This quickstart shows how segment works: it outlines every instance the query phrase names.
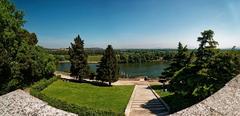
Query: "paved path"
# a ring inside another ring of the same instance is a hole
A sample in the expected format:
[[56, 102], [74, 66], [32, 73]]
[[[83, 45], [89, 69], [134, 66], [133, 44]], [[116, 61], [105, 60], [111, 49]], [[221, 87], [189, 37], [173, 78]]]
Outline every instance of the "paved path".
[[16, 90], [14, 91], [4, 95], [0, 96], [0, 116], [78, 116], [75, 114], [71, 113], [61, 110], [55, 108], [50, 106], [45, 102], [42, 101], [37, 98], [34, 97], [27, 93], [22, 90]]
[[132, 96], [130, 99], [128, 106], [126, 110], [126, 115], [133, 116], [159, 116], [168, 114], [168, 112], [167, 108], [162, 101], [157, 98], [154, 93], [149, 87], [146, 83], [144, 85], [144, 83], [141, 85], [136, 85]]

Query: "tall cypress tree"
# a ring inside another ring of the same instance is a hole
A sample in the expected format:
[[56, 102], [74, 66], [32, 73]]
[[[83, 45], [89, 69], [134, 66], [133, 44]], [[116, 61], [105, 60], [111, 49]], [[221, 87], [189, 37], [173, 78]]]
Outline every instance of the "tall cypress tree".
[[98, 64], [97, 75], [97, 80], [105, 81], [109, 82], [109, 85], [111, 85], [111, 83], [116, 81], [118, 80], [119, 68], [117, 63], [117, 59], [114, 51], [111, 45], [108, 45], [102, 58], [99, 65]]
[[74, 40], [75, 44], [71, 43], [71, 47], [69, 47], [69, 51], [71, 66], [70, 70], [71, 74], [71, 76], [75, 77], [76, 79], [81, 80], [84, 78], [87, 78], [89, 73], [89, 67], [87, 63], [87, 55], [84, 50], [84, 41], [80, 38], [79, 34]]

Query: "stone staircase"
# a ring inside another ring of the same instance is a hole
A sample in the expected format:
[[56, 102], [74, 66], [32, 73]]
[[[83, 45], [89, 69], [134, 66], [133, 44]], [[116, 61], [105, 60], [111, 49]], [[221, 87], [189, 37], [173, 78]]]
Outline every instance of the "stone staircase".
[[131, 108], [129, 115], [132, 116], [158, 116], [167, 115], [168, 113], [168, 109], [162, 101], [157, 98], [151, 89], [148, 85], [136, 85], [134, 95], [130, 105], [130, 110]]

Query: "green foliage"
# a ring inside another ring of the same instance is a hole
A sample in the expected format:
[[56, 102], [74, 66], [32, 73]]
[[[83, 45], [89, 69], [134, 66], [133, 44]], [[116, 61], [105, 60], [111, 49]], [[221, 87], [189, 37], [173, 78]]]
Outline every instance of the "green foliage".
[[196, 41], [200, 42], [199, 47], [196, 53], [196, 55], [197, 59], [195, 63], [197, 67], [197, 68], [201, 69], [199, 68], [206, 68], [208, 63], [210, 62], [216, 53], [217, 52], [216, 48], [218, 44], [218, 42], [217, 42], [213, 39], [214, 33], [212, 30], [208, 30], [206, 31], [205, 31], [201, 33], [202, 37], [198, 37], [198, 40]]
[[71, 76], [73, 76], [80, 80], [82, 80], [84, 78], [88, 78], [89, 74], [89, 67], [87, 63], [87, 57], [88, 57], [84, 50], [84, 41], [80, 38], [79, 34], [74, 40], [75, 44], [71, 43], [71, 49], [69, 46], [69, 51], [71, 66], [70, 70], [71, 74]]
[[95, 72], [91, 72], [89, 76], [89, 77], [90, 80], [94, 80], [96, 75], [96, 73]]
[[159, 96], [161, 96], [161, 100], [162, 99], [167, 103], [170, 108], [170, 112], [171, 114], [175, 112], [179, 111], [188, 107], [189, 107], [198, 102], [198, 100], [196, 98], [192, 97], [187, 97], [180, 94], [175, 94], [177, 93], [167, 91], [163, 91], [163, 87], [160, 85], [151, 85], [152, 88], [156, 91]]
[[19, 88], [23, 87], [30, 84], [35, 81], [42, 79], [44, 77], [48, 77], [52, 75], [55, 69], [54, 58], [53, 56], [49, 55], [40, 47], [36, 46], [37, 42], [37, 38], [34, 33], [30, 33], [25, 29], [22, 28], [24, 22], [23, 17], [23, 13], [15, 8], [15, 6], [7, 0], [1, 0], [0, 3], [0, 60], [0, 81], [1, 79], [0, 88], [0, 94]]
[[20, 33], [19, 31], [19, 34], [20, 38], [24, 38], [25, 41], [30, 45], [36, 45], [38, 42], [37, 35], [34, 33], [29, 33], [27, 30], [23, 29], [23, 31], [22, 29]]
[[39, 81], [35, 82], [31, 87], [30, 89], [30, 93], [32, 93], [34, 91], [38, 91], [39, 92], [46, 88], [47, 87], [54, 82], [58, 80], [59, 77], [53, 77], [49, 79], [44, 78]]
[[111, 85], [111, 83], [116, 81], [118, 80], [119, 70], [119, 69], [116, 56], [114, 51], [111, 45], [107, 45], [109, 46], [107, 47], [99, 65], [98, 66], [97, 73], [97, 77], [96, 79], [98, 80], [105, 81], [109, 82], [109, 85]]
[[[200, 41], [199, 47], [196, 52], [192, 52], [185, 65], [180, 65], [174, 64], [171, 68], [170, 66], [169, 70], [172, 70], [172, 78], [170, 81], [170, 90], [174, 91], [175, 93], [180, 94], [186, 96], [194, 96], [198, 98], [199, 99], [203, 99], [212, 94], [222, 87], [230, 80], [239, 73], [239, 68], [240, 64], [239, 53], [234, 52], [233, 50], [227, 51], [221, 51], [217, 49], [218, 42], [216, 42], [213, 38], [214, 32], [210, 30], [206, 30], [208, 31], [201, 32], [202, 36], [198, 38], [199, 43]], [[176, 61], [184, 62], [186, 59], [186, 57], [178, 57], [180, 58]], [[175, 66], [180, 66], [177, 70]]]
[[[190, 60], [189, 61], [189, 56], [187, 46], [184, 46], [184, 48], [180, 42], [179, 41], [178, 48], [176, 55], [173, 58], [172, 62], [168, 68], [166, 68], [162, 74], [162, 77], [166, 78], [170, 78], [173, 77], [175, 72], [178, 71], [184, 67], [189, 63], [192, 61]], [[190, 56], [190, 59], [191, 59], [192, 56]]]
[[175, 53], [175, 51], [169, 50], [151, 50], [137, 49], [135, 50], [129, 50], [123, 51], [125, 50], [119, 50], [117, 54], [117, 58], [119, 63], [139, 63], [152, 62], [156, 62], [171, 61], [172, 60]]
[[[56, 89], [50, 93], [52, 94], [66, 93], [64, 92], [62, 91], [66, 89], [71, 89], [71, 91], [67, 91], [68, 92], [74, 91], [73, 90], [73, 86], [74, 88], [78, 86], [80, 86], [81, 87], [76, 90], [82, 89], [84, 88], [85, 92], [91, 92], [95, 89], [93, 88], [89, 88], [92, 90], [85, 90], [87, 88], [82, 85], [83, 84], [73, 83], [76, 85], [73, 85], [69, 88], [67, 87], [69, 87], [71, 83], [67, 83], [62, 81], [56, 81], [58, 79], [55, 77], [48, 80], [44, 79], [40, 81], [35, 83], [31, 88], [30, 91], [31, 95], [32, 95], [41, 99], [44, 101], [48, 102], [48, 104], [59, 109], [75, 113], [81, 116], [114, 116], [116, 115], [120, 116], [124, 115], [124, 112], [119, 112], [106, 110], [102, 110], [90, 107], [84, 106], [81, 104], [76, 104], [76, 102], [72, 103], [72, 102], [62, 100], [57, 98], [47, 94], [51, 94], [46, 91], [49, 91], [51, 89]], [[58, 82], [63, 82], [58, 86], [61, 87], [62, 89], [57, 88], [53, 87], [47, 87], [50, 85], [55, 81]], [[73, 95], [68, 93], [69, 94], [63, 96], [67, 97], [70, 97]], [[90, 98], [88, 97], [86, 98], [82, 98], [85, 99], [80, 101], [83, 101]], [[97, 92], [99, 92], [99, 89], [93, 93], [97, 94]], [[79, 94], [84, 94], [82, 93], [77, 93], [77, 97]], [[129, 92], [129, 98], [131, 92]], [[83, 93], [86, 94], [91, 95], [88, 93]], [[72, 98], [71, 100], [75, 99], [76, 98]], [[103, 90], [102, 87], [100, 90]], [[104, 92], [102, 91], [99, 93]], [[80, 95], [80, 96], [84, 96], [82, 95]], [[109, 87], [108, 89], [110, 89]], [[70, 94], [71, 96], [69, 96]], [[64, 86], [64, 89], [63, 88]], [[95, 88], [96, 90], [96, 87]], [[59, 92], [60, 91], [62, 92]], [[119, 104], [118, 105], [119, 107]]]

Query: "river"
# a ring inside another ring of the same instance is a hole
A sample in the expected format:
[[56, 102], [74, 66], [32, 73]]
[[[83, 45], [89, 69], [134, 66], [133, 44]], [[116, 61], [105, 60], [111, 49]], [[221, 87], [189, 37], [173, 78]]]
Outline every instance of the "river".
[[[160, 76], [164, 69], [170, 65], [166, 63], [143, 63], [141, 64], [119, 64], [120, 70], [120, 74], [122, 74], [130, 76], [143, 76], [156, 77]], [[57, 70], [60, 71], [69, 71], [70, 69], [71, 64], [69, 63], [61, 63], [57, 66]], [[97, 64], [89, 64], [91, 72], [92, 71], [96, 71], [96, 68]]]

